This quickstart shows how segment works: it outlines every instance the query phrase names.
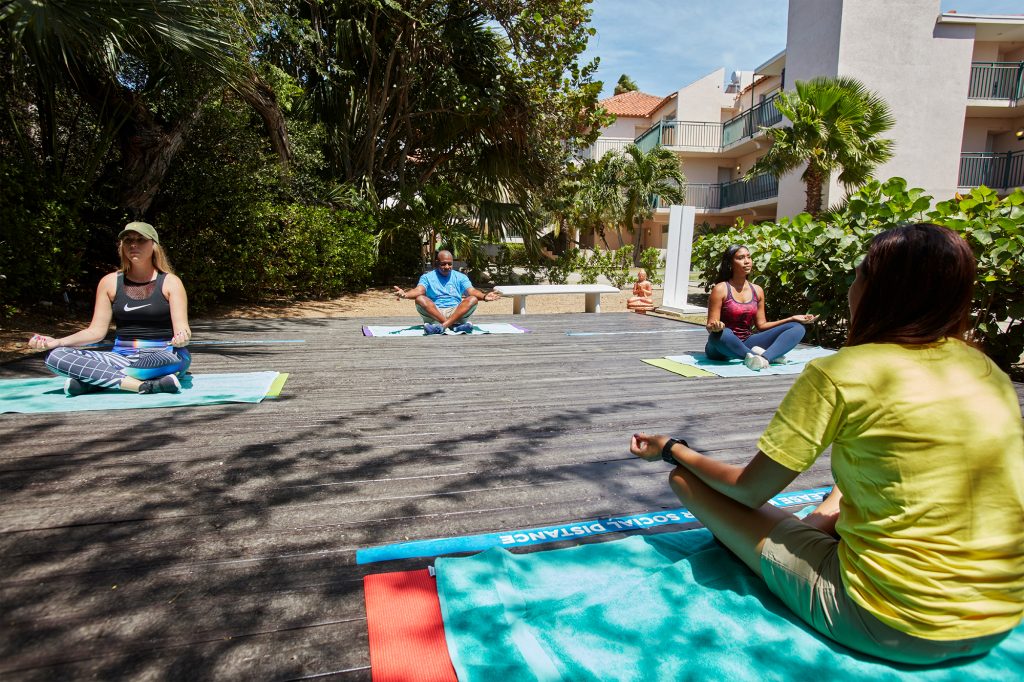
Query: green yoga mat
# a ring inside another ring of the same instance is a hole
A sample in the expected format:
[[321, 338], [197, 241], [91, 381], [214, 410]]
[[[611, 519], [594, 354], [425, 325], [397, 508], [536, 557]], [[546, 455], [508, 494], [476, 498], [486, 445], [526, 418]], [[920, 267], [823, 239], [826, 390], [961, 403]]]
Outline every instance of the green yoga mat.
[[257, 403], [268, 397], [278, 397], [289, 374], [270, 371], [249, 373], [195, 374], [182, 379], [182, 392], [175, 394], [162, 393], [146, 395], [110, 390], [69, 397], [62, 392], [65, 379], [58, 377], [4, 380], [0, 381], [0, 412], [41, 413], [190, 406], [236, 402]]
[[916, 668], [886, 663], [845, 649], [810, 630], [767, 590], [763, 582], [713, 540], [708, 530], [698, 530], [645, 536], [543, 552], [516, 555], [498, 547], [471, 557], [437, 559], [437, 584], [449, 652], [460, 682], [540, 680], [598, 681], [723, 680], [745, 682], [813, 680], [946, 682], [1017, 679], [1024, 668], [1024, 625], [987, 656], [937, 668]]
[[664, 358], [657, 358], [653, 359], [643, 359], [642, 362], [654, 366], [685, 377], [694, 378], [710, 377], [717, 375], [703, 369]]

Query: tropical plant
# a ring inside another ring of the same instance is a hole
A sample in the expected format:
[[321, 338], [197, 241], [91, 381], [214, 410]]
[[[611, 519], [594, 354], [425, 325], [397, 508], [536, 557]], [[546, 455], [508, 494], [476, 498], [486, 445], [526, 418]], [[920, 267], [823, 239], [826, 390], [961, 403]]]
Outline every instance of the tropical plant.
[[938, 204], [929, 215], [930, 220], [960, 232], [972, 247], [978, 263], [973, 328], [974, 338], [1001, 367], [1008, 368], [1019, 361], [1024, 350], [1024, 192], [1020, 188], [1001, 200], [994, 190], [986, 187], [973, 188], [968, 196], [955, 198]]
[[679, 159], [673, 152], [658, 146], [644, 153], [636, 144], [629, 144], [621, 155], [611, 152], [610, 171], [618, 181], [623, 200], [622, 207], [622, 225], [625, 230], [634, 234], [634, 257], [637, 263], [642, 250], [643, 238], [642, 223], [653, 216], [656, 202], [660, 198], [669, 203], [682, 203], [685, 198], [685, 177], [681, 169]]
[[648, 278], [654, 285], [660, 285], [664, 281], [661, 275], [663, 271], [664, 259], [660, 250], [653, 247], [649, 247], [642, 252], [639, 259], [639, 266], [647, 272]]
[[[28, 127], [14, 128], [26, 160], [39, 159], [47, 180], [60, 186], [66, 173], [60, 146], [74, 142], [78, 134], [93, 142], [85, 166], [76, 172], [90, 182], [82, 183], [82, 197], [97, 177], [112, 143], [117, 149], [121, 209], [138, 219], [147, 211], [186, 135], [201, 114], [204, 104], [228, 89], [251, 105], [263, 117], [278, 155], [286, 162], [290, 153], [282, 114], [273, 91], [251, 67], [245, 36], [250, 23], [241, 6], [219, 0], [203, 3], [175, 0], [136, 2], [129, 0], [70, 0], [62, 3], [13, 0], [0, 6], [7, 79], [14, 90], [6, 104], [23, 113]], [[67, 92], [91, 110], [92, 120], [81, 131], [60, 129], [57, 125]]]
[[606, 249], [610, 249], [606, 232], [621, 223], [624, 203], [620, 185], [620, 175], [621, 165], [613, 154], [607, 154], [595, 162], [587, 160], [580, 172], [579, 182], [574, 186], [575, 190], [568, 213], [570, 221], [575, 224], [580, 231], [593, 231], [604, 245]]
[[893, 127], [895, 121], [887, 104], [858, 81], [847, 77], [829, 78], [821, 77], [806, 81], [796, 81], [795, 92], [781, 92], [775, 100], [775, 107], [791, 122], [789, 126], [763, 129], [773, 145], [749, 170], [745, 177], [747, 181], [764, 172], [779, 177], [807, 164], [801, 176], [806, 188], [806, 212], [818, 217], [823, 211], [823, 188], [833, 173], [838, 173], [838, 181], [849, 190], [865, 183], [875, 168], [892, 157], [893, 141], [880, 136]]
[[848, 322], [847, 291], [854, 278], [854, 271], [873, 235], [899, 223], [929, 221], [959, 232], [973, 248], [978, 264], [971, 335], [1004, 370], [1018, 362], [1024, 349], [1024, 193], [1019, 189], [1001, 200], [991, 188], [977, 187], [969, 195], [940, 203], [930, 212], [931, 198], [918, 188], [908, 188], [902, 178], [894, 177], [885, 182], [871, 181], [849, 197], [845, 205], [818, 220], [806, 213], [777, 221], [748, 226], [739, 221], [731, 231], [706, 234], [695, 243], [692, 262], [701, 273], [701, 284], [708, 290], [713, 286], [720, 256], [728, 245], [737, 243], [749, 246], [754, 262], [754, 280], [768, 291], [766, 303], [768, 318], [777, 318], [796, 313], [810, 312], [821, 316], [813, 331], [816, 342], [839, 346], [845, 341]]
[[638, 91], [639, 88], [633, 79], [628, 76], [626, 73], [621, 74], [613, 91], [613, 95], [619, 95], [627, 92]]

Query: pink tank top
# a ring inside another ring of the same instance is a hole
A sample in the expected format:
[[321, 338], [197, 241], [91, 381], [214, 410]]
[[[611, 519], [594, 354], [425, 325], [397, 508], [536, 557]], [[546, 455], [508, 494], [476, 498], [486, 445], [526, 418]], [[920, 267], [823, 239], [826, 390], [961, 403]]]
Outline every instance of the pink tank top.
[[725, 282], [727, 289], [727, 296], [722, 305], [720, 320], [741, 340], [745, 340], [751, 335], [756, 317], [758, 306], [758, 300], [756, 290], [751, 283], [752, 300], [745, 303], [737, 302], [733, 296], [733, 290], [729, 282]]

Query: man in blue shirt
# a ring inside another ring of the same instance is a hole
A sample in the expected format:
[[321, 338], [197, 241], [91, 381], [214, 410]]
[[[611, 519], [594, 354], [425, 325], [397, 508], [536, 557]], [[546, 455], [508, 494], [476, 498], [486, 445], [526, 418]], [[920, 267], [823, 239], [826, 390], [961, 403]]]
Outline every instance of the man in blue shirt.
[[480, 301], [492, 301], [500, 298], [500, 294], [493, 292], [485, 294], [473, 286], [467, 276], [453, 269], [453, 255], [450, 251], [442, 250], [437, 252], [435, 259], [435, 268], [421, 276], [416, 287], [407, 291], [397, 286], [393, 287], [399, 299], [415, 299], [417, 310], [424, 322], [424, 330], [426, 334], [443, 334], [448, 328], [455, 332], [470, 333], [474, 325], [467, 321]]

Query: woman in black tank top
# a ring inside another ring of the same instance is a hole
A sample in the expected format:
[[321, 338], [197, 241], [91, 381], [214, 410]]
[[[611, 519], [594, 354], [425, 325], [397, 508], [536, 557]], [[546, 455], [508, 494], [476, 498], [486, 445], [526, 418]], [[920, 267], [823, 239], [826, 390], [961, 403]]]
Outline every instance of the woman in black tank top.
[[[177, 392], [181, 389], [177, 376], [184, 376], [191, 360], [186, 348], [191, 338], [187, 310], [187, 296], [182, 282], [173, 272], [153, 226], [143, 222], [131, 222], [118, 234], [121, 269], [105, 276], [98, 285], [92, 321], [86, 329], [59, 339], [36, 333], [28, 343], [33, 348], [52, 351], [46, 359], [47, 366], [57, 374], [66, 377], [65, 392], [70, 396], [101, 389], [111, 388], [140, 393]], [[112, 320], [116, 323], [117, 334], [113, 350], [109, 352], [89, 350], [77, 347], [99, 342], [105, 338]]]

